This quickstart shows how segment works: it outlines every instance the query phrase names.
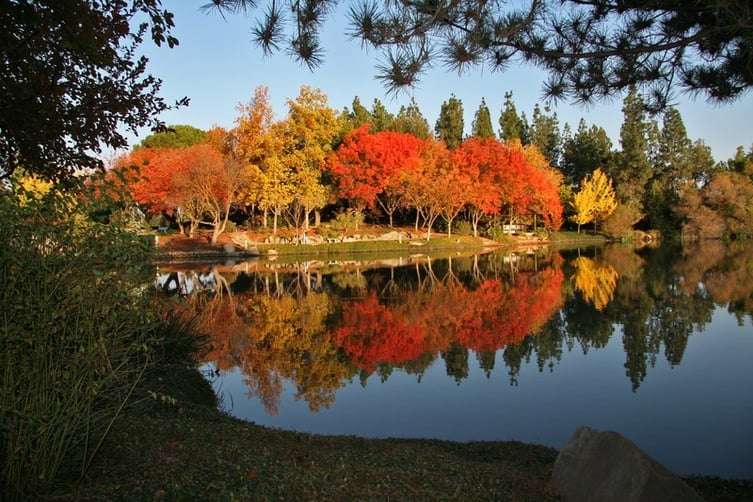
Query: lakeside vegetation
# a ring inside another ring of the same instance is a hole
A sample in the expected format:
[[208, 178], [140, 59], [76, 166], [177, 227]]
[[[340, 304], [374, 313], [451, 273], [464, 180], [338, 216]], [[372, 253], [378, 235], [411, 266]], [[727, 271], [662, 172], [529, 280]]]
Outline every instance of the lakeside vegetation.
[[[470, 496], [475, 500], [559, 500], [547, 485], [558, 451], [549, 447], [512, 441], [465, 442], [401, 439], [366, 439], [350, 436], [323, 436], [266, 428], [231, 417], [216, 408], [216, 399], [210, 386], [197, 371], [173, 366], [154, 372], [142, 389], [136, 405], [129, 407], [115, 425], [97, 460], [85, 478], [78, 482], [60, 485], [50, 494], [52, 498], [91, 500], [186, 500], [200, 498], [215, 500], [375, 500], [456, 500]], [[726, 480], [708, 476], [685, 476], [685, 480], [708, 502], [749, 500], [753, 495], [753, 480]], [[172, 399], [154, 399], [143, 388]]]
[[[474, 493], [480, 500], [556, 500], [547, 484], [557, 452], [550, 448], [513, 442], [460, 443], [424, 440], [368, 440], [351, 437], [325, 437], [269, 429], [231, 418], [218, 409], [215, 395], [197, 370], [194, 355], [201, 350], [202, 338], [195, 336], [187, 319], [172, 319], [159, 309], [159, 302], [138, 284], [149, 277], [148, 246], [135, 235], [87, 219], [92, 207], [84, 200], [51, 192], [41, 196], [28, 192], [21, 198], [3, 195], [3, 278], [6, 284], [3, 358], [4, 378], [2, 402], [3, 443], [3, 493], [11, 497], [104, 499], [267, 498], [300, 498], [314, 500], [338, 498], [397, 498], [456, 499], [459, 494]], [[751, 496], [752, 482], [696, 477], [687, 479], [708, 500], [738, 500]], [[75, 414], [62, 395], [75, 396], [88, 387], [94, 391], [89, 403], [79, 401]], [[49, 395], [34, 391], [46, 387], [49, 378], [58, 383], [53, 401], [61, 412], [50, 413]], [[73, 380], [68, 359], [46, 357], [61, 350], [70, 351], [79, 363]], [[42, 285], [47, 293], [34, 295], [39, 307], [29, 304], [29, 285]], [[45, 362], [40, 364], [29, 359], [28, 347], [40, 347]], [[30, 466], [44, 465], [44, 475], [27, 477]], [[562, 235], [565, 240], [587, 237], [582, 232]], [[67, 435], [48, 437], [50, 430], [69, 431]], [[105, 391], [102, 379], [119, 383]], [[19, 410], [29, 421], [13, 421]], [[37, 313], [50, 312], [42, 326]], [[64, 271], [66, 288], [61, 287], [59, 271]], [[109, 337], [90, 336], [107, 331]], [[64, 348], [49, 344], [56, 339]], [[293, 252], [304, 247], [291, 245]], [[23, 429], [28, 423], [37, 429]]]
[[[603, 43], [632, 49], [611, 51], [601, 60], [576, 59], [596, 69], [595, 74], [544, 55], [538, 40], [497, 40], [489, 48], [464, 39], [460, 56], [506, 44], [559, 77], [552, 94], [607, 96], [627, 90], [619, 151], [614, 151], [602, 128], [585, 124], [561, 134], [555, 112], [536, 106], [530, 125], [507, 94], [497, 135], [483, 100], [470, 138], [463, 137], [462, 104], [453, 97], [445, 103], [433, 132], [414, 102], [393, 117], [378, 100], [369, 111], [355, 97], [351, 111], [331, 110], [322, 91], [303, 87], [283, 120], [276, 120], [262, 89], [242, 109], [233, 130], [194, 131], [191, 127], [167, 130], [159, 115], [189, 103], [186, 97], [172, 105], [159, 95], [161, 81], [149, 73], [141, 45], [145, 39], [174, 48], [174, 17], [158, 0], [58, 3], [34, 0], [8, 3], [3, 28], [1, 87], [5, 92], [0, 120], [0, 268], [2, 323], [0, 327], [0, 499], [47, 499], [297, 498], [304, 499], [376, 498], [457, 499], [459, 494], [481, 499], [550, 499], [546, 483], [556, 451], [518, 443], [472, 443], [320, 437], [263, 428], [224, 416], [195, 367], [204, 342], [190, 317], [181, 317], [148, 286], [154, 277], [150, 227], [169, 227], [191, 235], [209, 227], [213, 243], [236, 223], [246, 230], [287, 225], [299, 238], [324, 215], [336, 237], [366, 221], [407, 225], [448, 235], [429, 244], [452, 249], [469, 235], [500, 241], [507, 224], [533, 233], [557, 231], [563, 223], [590, 224], [614, 238], [630, 238], [634, 228], [656, 229], [666, 237], [747, 239], [753, 232], [753, 152], [740, 147], [732, 159], [716, 163], [702, 140], [688, 140], [678, 111], [667, 106], [674, 75], [685, 74], [684, 85], [719, 100], [734, 99], [750, 87], [749, 68], [738, 56], [749, 36], [737, 10], [741, 1], [708, 10], [709, 5], [655, 12], [670, 31], [658, 34], [650, 25], [624, 38], [622, 28], [644, 20], [644, 9], [578, 8], [573, 14], [588, 20], [563, 36], [576, 40], [575, 53], [600, 54], [587, 41], [607, 23], [618, 22]], [[312, 64], [319, 58], [317, 17], [303, 12], [317, 3], [297, 2], [299, 49]], [[751, 484], [698, 478], [693, 482], [707, 499], [751, 499]], [[127, 148], [126, 134], [148, 127], [166, 144], [142, 145], [106, 167], [102, 152]], [[505, 10], [478, 19], [507, 20], [504, 33], [522, 33], [530, 22], [556, 23], [537, 8], [528, 22]], [[391, 66], [406, 85], [404, 65], [429, 64], [430, 55], [406, 45]], [[687, 54], [726, 55], [702, 66], [643, 42], [650, 39]], [[449, 16], [415, 11], [434, 20], [414, 36], [434, 33]], [[354, 252], [364, 244], [326, 243], [321, 252]], [[664, 111], [662, 126], [647, 114], [647, 107]], [[277, 33], [264, 29], [267, 47], [276, 46]], [[273, 244], [280, 256], [302, 248]], [[599, 167], [610, 177], [594, 191]], [[216, 1], [220, 9], [253, 2]], [[633, 84], [651, 92], [646, 103]], [[693, 25], [692, 36], [677, 26]], [[605, 81], [603, 67], [614, 69]], [[273, 6], [268, 20], [279, 19]], [[657, 73], [651, 60], [667, 71]]]

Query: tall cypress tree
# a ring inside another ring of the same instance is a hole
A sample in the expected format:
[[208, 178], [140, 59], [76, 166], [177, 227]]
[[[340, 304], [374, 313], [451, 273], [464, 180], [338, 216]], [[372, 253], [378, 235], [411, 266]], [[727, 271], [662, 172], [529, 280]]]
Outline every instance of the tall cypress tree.
[[654, 174], [650, 181], [645, 195], [644, 202], [648, 225], [652, 228], [660, 229], [663, 234], [672, 234], [680, 231], [680, 223], [675, 219], [673, 209], [679, 202], [679, 188], [686, 182], [694, 178], [694, 158], [695, 152], [692, 144], [688, 137], [680, 112], [676, 108], [670, 107], [664, 115], [662, 129], [657, 135], [657, 142], [654, 163]]
[[492, 124], [490, 112], [483, 97], [474, 117], [472, 128], [471, 136], [482, 138], [495, 138], [495, 133]]
[[522, 116], [518, 115], [517, 110], [512, 98], [512, 91], [505, 93], [505, 100], [499, 120], [500, 131], [499, 134], [500, 139], [506, 142], [516, 139], [520, 140], [524, 145], [529, 143], [528, 125], [524, 115]]
[[401, 107], [398, 114], [395, 119], [393, 124], [393, 128], [396, 132], [407, 133], [411, 134], [420, 139], [427, 139], [431, 133], [431, 129], [429, 123], [423, 115], [413, 97], [410, 103], [407, 107]]
[[692, 168], [688, 161], [689, 151], [692, 143], [688, 137], [680, 112], [676, 108], [672, 107], [665, 112], [663, 119], [663, 124], [659, 139], [657, 171], [663, 174], [670, 181], [677, 181], [686, 180], [691, 176]]
[[549, 107], [545, 107], [543, 112], [537, 103], [534, 109], [530, 131], [531, 143], [537, 147], [544, 155], [552, 166], [558, 167], [560, 163], [561, 149], [561, 141], [562, 141], [558, 118], [556, 113], [552, 113]]
[[609, 173], [615, 183], [615, 189], [620, 200], [624, 204], [632, 204], [642, 211], [642, 201], [646, 186], [652, 174], [652, 167], [648, 157], [649, 144], [648, 137], [650, 123], [647, 119], [646, 108], [642, 97], [635, 88], [631, 88], [623, 103], [623, 121], [620, 131], [621, 150], [613, 172]]
[[443, 102], [435, 127], [435, 131], [438, 138], [443, 140], [449, 149], [453, 149], [459, 145], [463, 140], [464, 122], [462, 101], [456, 98], [453, 93], [448, 101]]

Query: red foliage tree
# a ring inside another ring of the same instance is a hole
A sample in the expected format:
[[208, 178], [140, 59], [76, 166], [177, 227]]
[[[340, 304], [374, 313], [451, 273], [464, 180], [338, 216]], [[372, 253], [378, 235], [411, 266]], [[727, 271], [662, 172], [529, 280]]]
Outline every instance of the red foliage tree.
[[492, 216], [500, 213], [504, 209], [509, 216], [511, 225], [516, 216], [529, 215], [542, 217], [545, 226], [557, 230], [562, 224], [562, 208], [559, 196], [559, 180], [554, 170], [537, 165], [527, 159], [525, 150], [521, 145], [514, 143], [508, 145], [492, 138], [469, 138], [453, 152], [453, 160], [472, 182], [463, 186], [468, 198], [470, 220], [476, 234], [479, 221], [485, 216]]
[[400, 196], [398, 178], [401, 173], [416, 168], [420, 162], [419, 152], [422, 141], [411, 134], [385, 131], [374, 134], [369, 133], [369, 124], [365, 124], [347, 134], [337, 152], [329, 156], [328, 163], [330, 171], [335, 175], [339, 191], [341, 197], [351, 200], [357, 207], [373, 209], [378, 205], [389, 215], [391, 227], [393, 214], [398, 206], [395, 200], [389, 200]]
[[421, 324], [406, 322], [410, 317], [403, 316], [390, 306], [380, 303], [375, 292], [371, 292], [365, 299], [346, 303], [339, 326], [334, 332], [332, 338], [333, 342], [341, 346], [344, 352], [353, 363], [372, 373], [379, 362], [398, 364], [414, 360], [429, 349], [424, 342], [424, 330]]
[[467, 140], [453, 151], [453, 161], [463, 171], [470, 182], [466, 188], [466, 195], [469, 206], [468, 211], [475, 236], [478, 236], [478, 224], [483, 217], [499, 214], [501, 207], [502, 190], [497, 184], [497, 171], [503, 163], [505, 154], [504, 147], [500, 142], [492, 138], [485, 138], [475, 137]]
[[216, 241], [218, 235], [223, 231], [229, 210], [241, 182], [240, 169], [233, 162], [225, 158], [214, 146], [207, 144], [199, 144], [187, 148], [171, 149], [159, 149], [143, 148], [136, 150], [120, 161], [118, 165], [128, 165], [136, 167], [138, 175], [131, 182], [131, 188], [134, 199], [150, 213], [157, 214], [162, 213], [174, 218], [183, 232], [182, 221], [185, 217], [190, 223], [190, 234], [207, 215], [207, 221], [213, 228], [212, 242]]

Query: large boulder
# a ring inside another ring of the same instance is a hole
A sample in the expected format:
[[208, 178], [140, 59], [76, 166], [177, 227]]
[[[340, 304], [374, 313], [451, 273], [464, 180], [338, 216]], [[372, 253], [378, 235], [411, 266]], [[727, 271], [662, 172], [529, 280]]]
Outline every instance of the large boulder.
[[550, 483], [552, 489], [566, 500], [582, 502], [595, 501], [655, 501], [668, 502], [675, 501], [690, 502], [703, 500], [692, 488], [665, 467], [649, 456], [630, 441], [616, 432], [595, 430], [587, 427], [580, 427], [556, 459]]

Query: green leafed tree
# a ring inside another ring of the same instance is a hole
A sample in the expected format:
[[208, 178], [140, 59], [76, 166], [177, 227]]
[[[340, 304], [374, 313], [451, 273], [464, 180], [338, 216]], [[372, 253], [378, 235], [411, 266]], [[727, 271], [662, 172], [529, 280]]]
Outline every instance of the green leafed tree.
[[556, 113], [553, 113], [549, 107], [545, 107], [543, 111], [537, 103], [534, 109], [530, 131], [531, 139], [531, 143], [537, 147], [544, 155], [553, 167], [558, 167], [560, 163], [562, 136], [560, 131], [558, 118]]
[[371, 111], [371, 121], [372, 127], [371, 129], [373, 133], [384, 131], [392, 130], [394, 124], [395, 118], [386, 108], [379, 99], [374, 99]]
[[395, 132], [411, 134], [420, 139], [428, 139], [432, 132], [429, 123], [423, 115], [414, 99], [411, 99], [409, 105], [401, 107], [393, 123], [393, 128]]
[[612, 171], [608, 173], [614, 181], [616, 193], [622, 207], [630, 208], [631, 219], [628, 224], [632, 226], [643, 218], [644, 214], [643, 201], [647, 185], [652, 175], [653, 170], [649, 155], [649, 150], [654, 148], [651, 144], [650, 139], [655, 139], [652, 130], [652, 124], [648, 119], [644, 100], [635, 87], [631, 89], [623, 103], [623, 121], [620, 131], [621, 150], [612, 166]]
[[443, 102], [435, 127], [435, 132], [438, 138], [444, 141], [449, 149], [453, 149], [462, 143], [464, 127], [463, 108], [462, 101], [457, 98], [452, 94], [448, 101]]
[[352, 103], [352, 109], [345, 108], [343, 112], [343, 135], [351, 131], [356, 129], [365, 124], [370, 124], [374, 121], [370, 111], [365, 107], [362, 104], [359, 97], [355, 96]]
[[146, 137], [139, 143], [138, 147], [161, 148], [183, 148], [206, 142], [206, 132], [191, 125], [171, 125], [162, 131], [151, 134]]
[[670, 234], [680, 229], [674, 218], [673, 208], [679, 202], [679, 187], [692, 179], [694, 167], [691, 163], [692, 144], [687, 134], [680, 112], [675, 108], [671, 107], [663, 114], [663, 125], [657, 136], [657, 141], [653, 161], [653, 174], [648, 184], [643, 203], [649, 228], [661, 230], [663, 234]]
[[499, 122], [500, 129], [499, 136], [502, 141], [509, 142], [517, 139], [524, 145], [529, 144], [530, 140], [529, 129], [525, 115], [519, 115], [512, 97], [512, 91], [505, 93], [505, 99], [502, 111], [500, 115]]
[[569, 181], [573, 183], [583, 179], [598, 167], [602, 167], [609, 172], [613, 171], [611, 167], [615, 155], [612, 149], [612, 143], [604, 128], [594, 125], [588, 127], [584, 119], [580, 119], [575, 135], [564, 141], [563, 153], [561, 169]]

